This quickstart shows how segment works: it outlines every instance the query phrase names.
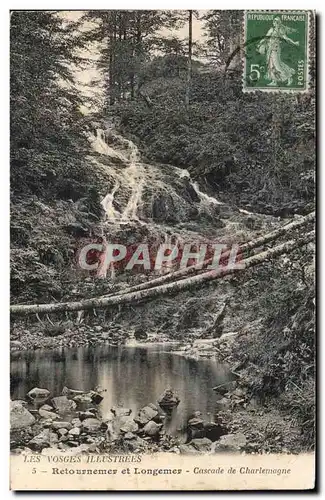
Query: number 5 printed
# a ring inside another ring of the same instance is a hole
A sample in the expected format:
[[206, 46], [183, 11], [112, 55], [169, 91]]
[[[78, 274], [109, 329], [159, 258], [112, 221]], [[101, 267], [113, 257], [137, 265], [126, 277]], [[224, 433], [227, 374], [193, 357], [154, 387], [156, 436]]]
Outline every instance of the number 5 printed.
[[[257, 81], [259, 80], [261, 75], [259, 69], [259, 65], [257, 64], [251, 64], [250, 71], [250, 73], [249, 77], [251, 81]], [[252, 73], [255, 73], [255, 77], [253, 77]]]

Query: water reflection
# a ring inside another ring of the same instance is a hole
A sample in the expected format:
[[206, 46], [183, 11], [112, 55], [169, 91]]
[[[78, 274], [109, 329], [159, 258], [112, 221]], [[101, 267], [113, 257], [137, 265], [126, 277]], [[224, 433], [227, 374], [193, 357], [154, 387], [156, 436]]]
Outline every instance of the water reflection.
[[104, 399], [100, 405], [102, 416], [109, 414], [112, 406], [119, 404], [131, 408], [134, 412], [148, 403], [155, 403], [160, 394], [168, 387], [176, 390], [181, 401], [172, 418], [168, 418], [170, 432], [184, 428], [189, 415], [197, 409], [212, 419], [217, 396], [212, 388], [229, 380], [229, 373], [226, 367], [211, 360], [196, 361], [173, 354], [167, 350], [169, 346], [156, 344], [136, 347], [102, 345], [91, 347], [60, 349], [53, 351], [27, 351], [13, 354], [11, 362], [11, 398], [16, 399], [24, 399], [28, 391], [34, 387], [48, 388], [52, 395], [59, 395], [64, 387], [81, 390], [90, 390], [99, 386], [107, 391], [103, 393]]

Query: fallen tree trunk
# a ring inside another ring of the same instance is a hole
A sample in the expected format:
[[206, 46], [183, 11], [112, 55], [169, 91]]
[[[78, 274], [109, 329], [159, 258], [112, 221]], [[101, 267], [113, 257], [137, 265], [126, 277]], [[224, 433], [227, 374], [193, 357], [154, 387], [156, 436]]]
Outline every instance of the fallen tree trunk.
[[[164, 275], [146, 282], [127, 288], [124, 290], [116, 293], [103, 295], [103, 297], [122, 295], [133, 292], [152, 288], [159, 285], [170, 282], [187, 275], [193, 274], [197, 271], [206, 272], [206, 270], [201, 268], [208, 265], [212, 262], [212, 257], [201, 263], [182, 269]], [[239, 249], [242, 252], [256, 248], [278, 238], [289, 231], [302, 227], [315, 219], [315, 211], [306, 216], [283, 226], [273, 231], [248, 242], [240, 246]], [[225, 260], [229, 257], [231, 249], [222, 254], [221, 259]]]
[[103, 308], [135, 302], [139, 302], [146, 299], [152, 299], [159, 296], [168, 295], [176, 293], [196, 287], [222, 277], [243, 271], [249, 268], [260, 264], [267, 260], [278, 256], [284, 253], [288, 253], [314, 240], [315, 232], [313, 231], [300, 238], [286, 242], [273, 248], [256, 255], [252, 256], [241, 262], [242, 268], [223, 268], [206, 272], [202, 274], [174, 282], [149, 289], [133, 292], [123, 295], [87, 299], [75, 302], [28, 305], [13, 305], [10, 309], [11, 314], [20, 315], [47, 313], [63, 311], [76, 311], [94, 308]]

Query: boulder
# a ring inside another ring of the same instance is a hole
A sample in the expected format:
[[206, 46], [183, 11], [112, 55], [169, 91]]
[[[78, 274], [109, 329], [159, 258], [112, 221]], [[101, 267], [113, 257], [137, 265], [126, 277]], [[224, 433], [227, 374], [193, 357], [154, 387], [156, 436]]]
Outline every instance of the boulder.
[[124, 408], [119, 406], [115, 406], [111, 408], [111, 411], [115, 417], [120, 417], [127, 416], [131, 415], [132, 411], [132, 410], [128, 408]]
[[11, 402], [17, 405], [22, 405], [23, 407], [27, 407], [28, 405], [28, 403], [26, 401], [22, 400], [15, 400]]
[[42, 405], [39, 409], [39, 410], [52, 411], [53, 411], [53, 407], [47, 404]]
[[62, 389], [61, 395], [65, 396], [70, 397], [82, 394], [84, 394], [84, 391], [71, 389], [65, 386], [64, 385], [63, 391]]
[[39, 414], [42, 418], [46, 419], [50, 419], [55, 420], [59, 418], [59, 415], [51, 411], [48, 411], [43, 409], [39, 409]]
[[137, 423], [131, 418], [125, 418], [124, 422], [120, 425], [120, 431], [123, 433], [133, 433], [138, 431], [139, 427]]
[[193, 440], [188, 444], [196, 450], [200, 452], [206, 452], [211, 451], [211, 448], [212, 442], [210, 439], [204, 437], [204, 438], [191, 439]]
[[57, 432], [60, 438], [61, 438], [67, 435], [68, 434], [68, 430], [65, 428], [59, 428]]
[[124, 439], [128, 440], [135, 439], [136, 439], [137, 436], [131, 432], [127, 432], [124, 436]]
[[232, 434], [228, 434], [221, 436], [220, 440], [214, 443], [213, 444], [213, 450], [215, 453], [224, 452], [237, 452], [243, 449], [247, 442], [245, 435], [239, 432]]
[[52, 399], [52, 403], [55, 409], [60, 413], [67, 413], [72, 411], [76, 409], [77, 405], [74, 401], [70, 400], [65, 396], [59, 396]]
[[35, 423], [35, 418], [23, 405], [21, 401], [11, 401], [10, 406], [10, 421], [11, 429], [14, 430], [21, 429], [29, 427]]
[[97, 405], [100, 404], [103, 399], [104, 399], [102, 395], [95, 391], [90, 391], [89, 395], [93, 403]]
[[98, 419], [92, 418], [88, 418], [81, 422], [81, 427], [84, 431], [89, 433], [96, 432], [100, 429], [102, 424]]
[[158, 403], [162, 409], [170, 410], [174, 408], [179, 404], [180, 400], [176, 394], [172, 389], [166, 389], [162, 395], [158, 398]]
[[197, 451], [195, 448], [191, 446], [186, 444], [181, 444], [183, 445], [179, 445], [179, 447], [178, 447], [181, 454], [192, 455], [197, 455]]
[[89, 410], [84, 412], [79, 412], [79, 414], [78, 415], [80, 420], [82, 421], [88, 418], [94, 418], [95, 414], [92, 412], [90, 412]]
[[71, 423], [73, 427], [81, 427], [81, 423], [82, 424], [80, 419], [79, 418], [75, 418], [71, 420]]
[[73, 400], [76, 404], [81, 406], [86, 405], [92, 405], [93, 403], [91, 396], [90, 397], [89, 393], [82, 393], [84, 394], [77, 395], [73, 397]]
[[139, 411], [137, 416], [134, 418], [135, 422], [142, 426], [143, 426], [158, 415], [158, 411], [154, 409], [149, 406], [145, 406]]
[[76, 437], [80, 435], [80, 427], [75, 427], [73, 428], [68, 431], [69, 435], [69, 436]]
[[40, 451], [44, 448], [51, 446], [49, 445], [58, 441], [58, 437], [55, 433], [51, 433], [49, 429], [44, 429], [42, 432], [35, 436], [28, 442], [28, 446], [33, 450], [36, 451]]
[[98, 392], [94, 391], [89, 391], [91, 392], [79, 394], [73, 397], [73, 401], [80, 405], [89, 405], [98, 404], [103, 400], [103, 396], [101, 396]]
[[157, 423], [153, 421], [149, 421], [143, 428], [142, 430], [147, 436], [154, 437], [158, 435], [162, 427], [162, 424], [157, 424]]
[[27, 393], [27, 397], [34, 401], [40, 401], [44, 400], [44, 401], [48, 399], [50, 395], [50, 391], [46, 390], [48, 389], [38, 388], [36, 387], [32, 389]]
[[194, 417], [188, 420], [188, 427], [192, 429], [203, 429], [204, 425], [204, 422], [203, 418], [199, 417]]
[[64, 429], [70, 430], [72, 428], [72, 424], [69, 422], [65, 421], [61, 421], [59, 422], [52, 422], [51, 426], [53, 430]]

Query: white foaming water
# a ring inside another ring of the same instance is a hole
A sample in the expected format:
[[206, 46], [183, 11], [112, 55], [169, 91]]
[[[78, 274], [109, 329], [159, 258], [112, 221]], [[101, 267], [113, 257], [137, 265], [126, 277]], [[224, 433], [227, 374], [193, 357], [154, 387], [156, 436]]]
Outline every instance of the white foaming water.
[[[94, 151], [99, 154], [109, 158], [117, 165], [102, 165], [116, 181], [112, 190], [108, 192], [101, 202], [106, 214], [107, 221], [121, 224], [125, 224], [132, 221], [143, 223], [139, 218], [138, 213], [142, 203], [142, 196], [145, 185], [151, 186], [154, 184], [157, 188], [166, 191], [166, 185], [162, 182], [160, 171], [153, 166], [148, 169], [146, 165], [142, 162], [140, 153], [136, 145], [131, 141], [121, 136], [110, 130], [96, 129], [96, 135], [91, 135], [90, 140]], [[170, 167], [177, 176], [182, 179], [187, 179], [197, 194], [203, 206], [222, 205], [216, 198], [212, 197], [201, 191], [197, 183], [191, 180], [191, 176], [188, 170], [174, 167]], [[129, 194], [123, 210], [119, 210], [114, 207], [115, 194], [123, 187], [123, 191]], [[114, 147], [110, 146], [113, 142]]]
[[180, 178], [185, 178], [189, 180], [191, 185], [199, 197], [201, 201], [209, 204], [218, 205], [223, 205], [223, 203], [201, 191], [196, 181], [192, 181], [191, 178], [189, 171], [186, 169], [177, 168], [174, 170], [176, 170]]
[[[95, 152], [108, 157], [113, 160], [117, 160], [124, 164], [130, 164], [125, 168], [113, 171], [108, 165], [107, 169], [111, 170], [111, 173], [117, 180], [112, 191], [108, 193], [101, 202], [106, 214], [108, 220], [113, 222], [126, 223], [131, 220], [139, 220], [137, 213], [139, 204], [141, 201], [142, 192], [146, 174], [144, 166], [140, 162], [140, 154], [138, 148], [132, 141], [128, 140], [121, 136], [110, 131], [108, 133], [101, 129], [96, 129], [96, 135], [91, 136], [92, 147]], [[131, 192], [126, 206], [123, 212], [119, 212], [114, 206], [114, 197], [121, 185], [125, 186]], [[113, 148], [107, 144], [108, 138], [115, 139], [121, 146], [122, 151]]]
[[92, 135], [90, 139], [91, 141], [93, 150], [98, 153], [103, 155], [108, 156], [113, 159], [117, 159], [121, 161], [127, 161], [127, 159], [123, 154], [118, 151], [114, 150], [113, 148], [108, 145], [105, 139], [105, 134], [104, 130], [100, 129], [96, 129], [96, 136]]
[[205, 202], [209, 204], [218, 205], [223, 205], [223, 203], [219, 201], [215, 198], [208, 195], [200, 190], [198, 185], [197, 182], [191, 182], [192, 185], [194, 189], [198, 195], [201, 200], [201, 201]]

